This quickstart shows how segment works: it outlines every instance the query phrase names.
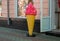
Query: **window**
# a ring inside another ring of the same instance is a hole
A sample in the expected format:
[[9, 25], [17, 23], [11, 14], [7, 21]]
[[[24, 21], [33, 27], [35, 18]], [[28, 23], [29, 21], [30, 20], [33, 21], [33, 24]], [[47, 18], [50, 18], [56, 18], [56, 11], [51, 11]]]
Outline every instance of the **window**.
[[25, 12], [24, 14], [26, 6], [28, 4], [28, 0], [18, 0], [18, 16], [26, 17], [25, 16]]

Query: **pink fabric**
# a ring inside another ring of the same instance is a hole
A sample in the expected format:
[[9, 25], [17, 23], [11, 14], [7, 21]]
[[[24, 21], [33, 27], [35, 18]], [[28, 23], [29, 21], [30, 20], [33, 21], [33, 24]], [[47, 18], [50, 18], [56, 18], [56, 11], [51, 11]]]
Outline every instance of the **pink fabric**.
[[27, 15], [36, 15], [37, 13], [37, 11], [31, 2], [30, 2], [27, 7], [25, 13]]

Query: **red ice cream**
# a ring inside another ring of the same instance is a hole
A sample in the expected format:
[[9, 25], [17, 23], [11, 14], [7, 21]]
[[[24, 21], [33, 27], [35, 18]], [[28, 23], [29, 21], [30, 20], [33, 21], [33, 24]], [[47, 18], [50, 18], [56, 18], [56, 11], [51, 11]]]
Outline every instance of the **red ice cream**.
[[35, 8], [31, 2], [30, 2], [27, 7], [25, 13], [27, 15], [36, 15], [37, 13], [37, 12]]
[[34, 24], [35, 16], [37, 13], [37, 12], [32, 3], [30, 2], [27, 7], [25, 12], [26, 14], [27, 19], [28, 29], [29, 36], [32, 36], [33, 34]]

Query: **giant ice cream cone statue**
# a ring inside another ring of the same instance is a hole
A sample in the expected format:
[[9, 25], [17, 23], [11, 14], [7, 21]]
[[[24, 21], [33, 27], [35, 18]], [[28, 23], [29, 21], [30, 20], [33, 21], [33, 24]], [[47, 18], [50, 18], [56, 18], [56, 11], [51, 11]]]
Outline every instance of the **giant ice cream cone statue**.
[[35, 8], [31, 2], [30, 2], [27, 7], [26, 10], [25, 14], [26, 12], [26, 14], [28, 27], [28, 32], [29, 36], [32, 36], [33, 35], [34, 23], [35, 17], [37, 13], [36, 9]]

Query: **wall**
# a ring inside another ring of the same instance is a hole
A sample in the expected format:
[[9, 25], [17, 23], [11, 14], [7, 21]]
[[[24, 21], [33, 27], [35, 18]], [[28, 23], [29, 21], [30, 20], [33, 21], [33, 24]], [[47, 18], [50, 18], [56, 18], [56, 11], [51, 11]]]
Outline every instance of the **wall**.
[[8, 14], [7, 9], [7, 0], [2, 0], [2, 16], [7, 17], [7, 12]]
[[49, 16], [49, 0], [43, 0], [43, 16], [46, 16], [44, 17]]
[[10, 17], [14, 18], [15, 16], [15, 15], [14, 8], [15, 10], [14, 5], [14, 0], [9, 0], [9, 9]]
[[[8, 17], [8, 8], [7, 3], [8, 5], [7, 0], [2, 0], [2, 17]], [[9, 11], [10, 17], [14, 17], [14, 0], [9, 0]]]
[[34, 4], [35, 9], [36, 7], [37, 12], [36, 19], [40, 19], [40, 0], [36, 1], [38, 0], [33, 0]]
[[[2, 0], [2, 17], [8, 17], [8, 7], [7, 4], [8, 6], [7, 0]], [[9, 0], [9, 11], [10, 17], [14, 17], [15, 16], [14, 13], [14, 0]]]

